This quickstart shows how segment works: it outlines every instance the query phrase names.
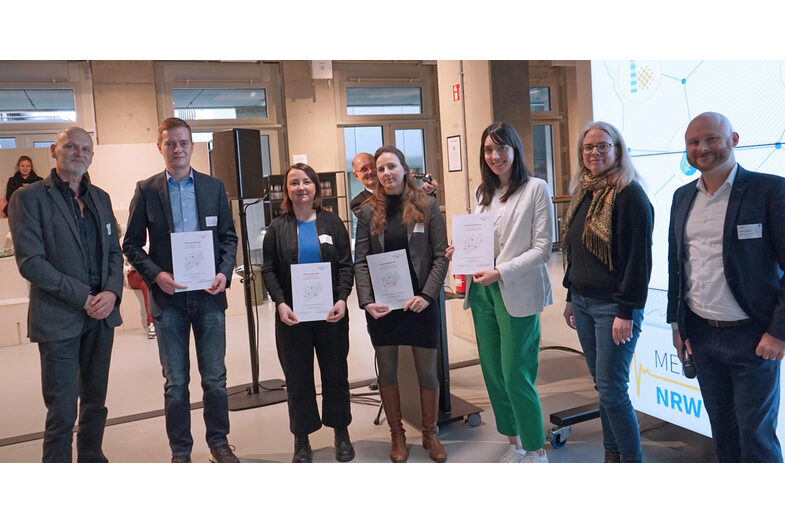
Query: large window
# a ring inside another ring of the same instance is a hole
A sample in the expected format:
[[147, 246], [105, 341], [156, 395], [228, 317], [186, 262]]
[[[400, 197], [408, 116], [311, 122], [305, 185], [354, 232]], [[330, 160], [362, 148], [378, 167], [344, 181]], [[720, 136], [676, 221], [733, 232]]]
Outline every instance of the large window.
[[346, 87], [346, 107], [347, 115], [385, 115], [408, 114], [422, 114], [422, 95], [420, 87]]
[[[380, 63], [334, 62], [335, 79], [336, 117], [344, 143], [344, 153], [348, 192], [347, 196], [350, 200], [363, 191], [363, 185], [353, 177], [351, 161], [360, 152], [374, 153], [381, 145], [394, 145], [404, 153], [408, 165], [415, 174], [429, 173], [438, 178], [441, 171], [438, 149], [438, 123], [435, 100], [435, 67], [421, 62], [403, 63]], [[352, 214], [352, 239], [356, 226], [356, 217]]]
[[75, 125], [83, 128], [92, 134], [95, 129], [95, 122], [92, 79], [89, 63], [85, 61], [14, 61], [0, 63], [0, 148], [31, 148], [51, 143], [59, 130]]
[[0, 89], [0, 123], [41, 122], [74, 122], [76, 118], [74, 95], [73, 89]]
[[194, 141], [210, 142], [213, 132], [232, 128], [259, 129], [262, 142], [262, 160], [265, 174], [279, 174], [284, 163], [283, 128], [280, 67], [278, 63], [202, 62], [162, 62], [155, 62], [155, 69], [159, 116], [159, 120], [174, 116], [187, 120], [193, 131]]
[[172, 93], [174, 115], [185, 120], [212, 120], [267, 119], [267, 110], [266, 89], [208, 89], [173, 88]]

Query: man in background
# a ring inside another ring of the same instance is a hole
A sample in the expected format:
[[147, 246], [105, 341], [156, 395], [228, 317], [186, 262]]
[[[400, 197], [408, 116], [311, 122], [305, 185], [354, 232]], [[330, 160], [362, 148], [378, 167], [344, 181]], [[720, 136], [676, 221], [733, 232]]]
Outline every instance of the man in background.
[[[352, 161], [353, 175], [365, 188], [351, 200], [350, 205], [351, 210], [356, 214], [361, 205], [373, 194], [373, 190], [376, 183], [377, 175], [373, 155], [365, 152], [361, 152], [354, 157]], [[435, 197], [438, 184], [429, 174], [421, 189], [427, 194]]]

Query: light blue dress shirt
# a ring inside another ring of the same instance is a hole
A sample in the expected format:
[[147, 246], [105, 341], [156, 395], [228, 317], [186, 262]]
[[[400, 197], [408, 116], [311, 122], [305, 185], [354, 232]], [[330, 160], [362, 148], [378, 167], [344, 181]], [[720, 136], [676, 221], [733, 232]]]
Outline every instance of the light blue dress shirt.
[[173, 178], [168, 171], [166, 172], [174, 227], [175, 232], [192, 232], [200, 230], [198, 219], [198, 215], [194, 184], [193, 169], [190, 174], [180, 182]]

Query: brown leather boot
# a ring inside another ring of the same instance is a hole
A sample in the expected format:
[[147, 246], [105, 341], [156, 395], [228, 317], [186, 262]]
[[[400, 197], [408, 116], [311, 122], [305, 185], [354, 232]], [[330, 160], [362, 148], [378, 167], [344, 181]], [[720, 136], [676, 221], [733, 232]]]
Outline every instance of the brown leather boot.
[[402, 463], [407, 461], [408, 457], [408, 451], [406, 444], [405, 433], [401, 419], [402, 417], [398, 382], [384, 387], [380, 385], [379, 390], [388, 424], [390, 425], [391, 439], [390, 458], [393, 463]]
[[621, 458], [620, 454], [605, 452], [604, 459], [604, 463], [619, 463], [621, 462]]
[[420, 387], [420, 398], [422, 417], [422, 442], [423, 446], [428, 452], [431, 460], [441, 463], [446, 461], [447, 457], [446, 451], [440, 442], [437, 436], [438, 405], [439, 401], [439, 389], [427, 389]]

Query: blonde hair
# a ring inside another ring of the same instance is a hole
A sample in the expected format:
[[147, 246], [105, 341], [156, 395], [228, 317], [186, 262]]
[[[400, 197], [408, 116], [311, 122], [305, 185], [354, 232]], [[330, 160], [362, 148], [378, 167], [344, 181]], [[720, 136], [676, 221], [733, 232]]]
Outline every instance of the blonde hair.
[[581, 185], [582, 177], [586, 169], [583, 159], [583, 147], [585, 136], [590, 130], [595, 129], [601, 130], [608, 134], [612, 141], [613, 147], [616, 151], [617, 157], [615, 165], [619, 170], [616, 180], [616, 188], [617, 192], [634, 182], [641, 183], [641, 176], [635, 168], [633, 164], [626, 145], [620, 132], [612, 125], [608, 123], [600, 121], [595, 121], [589, 123], [580, 133], [580, 138], [577, 145], [577, 167], [571, 179], [569, 187], [570, 194], [573, 195], [581, 190]]

